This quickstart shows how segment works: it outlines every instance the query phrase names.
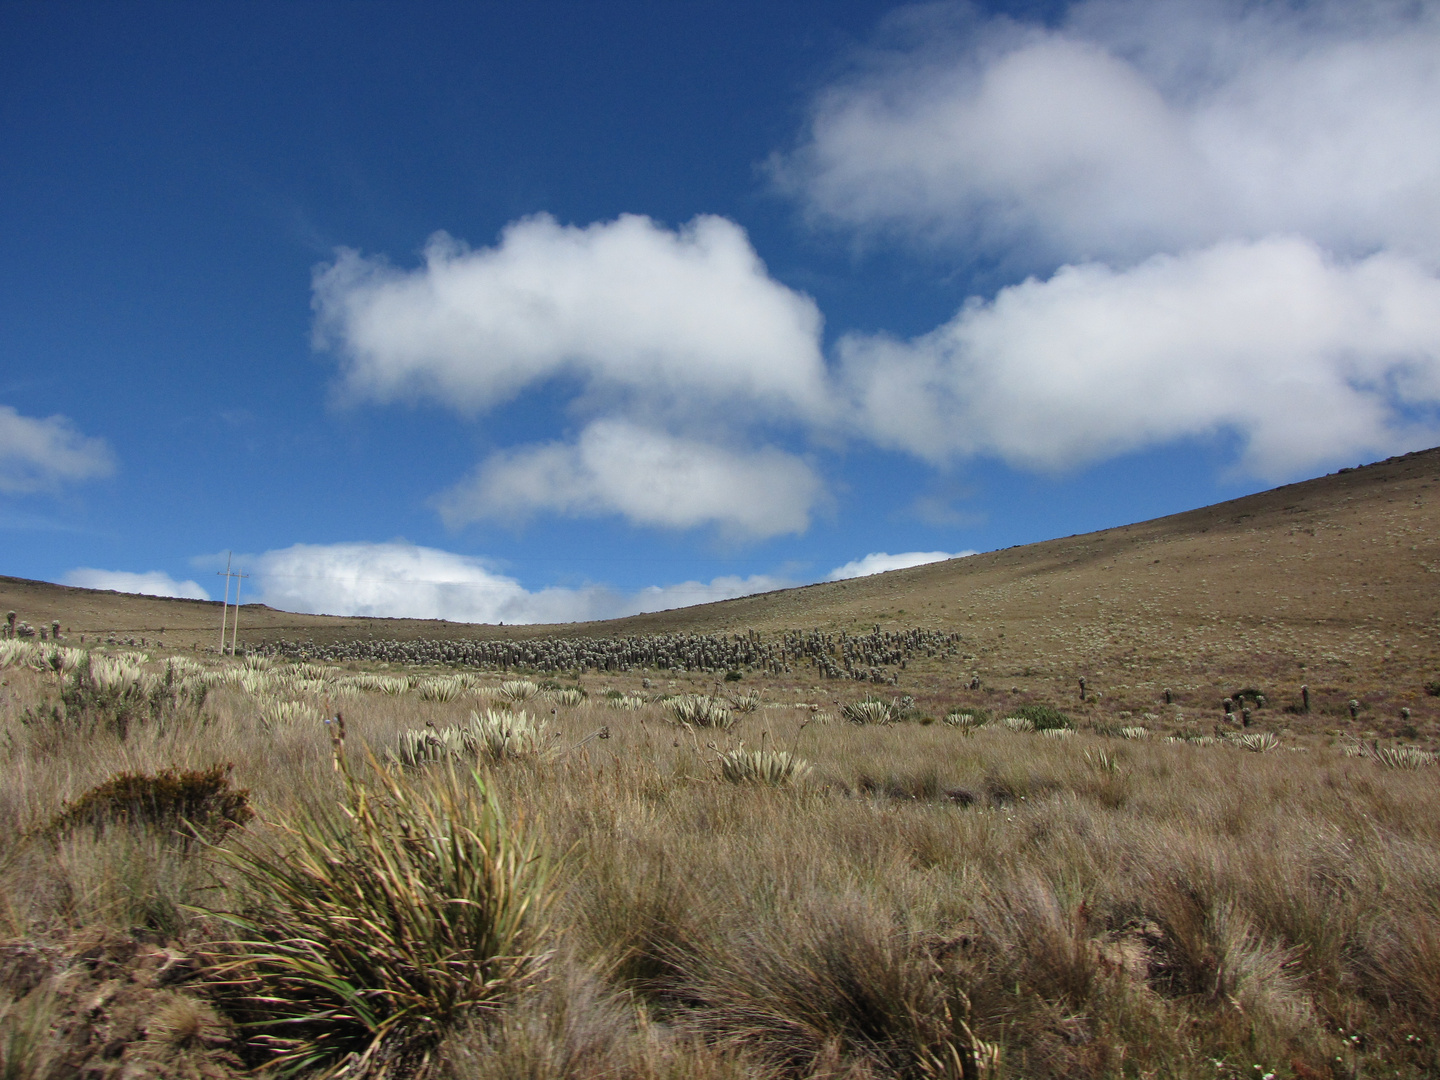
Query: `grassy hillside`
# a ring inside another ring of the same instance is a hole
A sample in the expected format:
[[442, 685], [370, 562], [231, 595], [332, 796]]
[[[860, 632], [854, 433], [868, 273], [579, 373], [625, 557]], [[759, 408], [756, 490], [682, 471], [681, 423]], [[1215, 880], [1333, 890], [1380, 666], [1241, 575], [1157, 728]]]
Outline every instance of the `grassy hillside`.
[[[1172, 1077], [1195, 1080], [1440, 1076], [1440, 768], [1435, 576], [1440, 453], [1432, 451], [1157, 521], [864, 579], [580, 627], [518, 628], [297, 616], [247, 607], [242, 639], [271, 653], [234, 659], [206, 651], [220, 608], [5, 580], [0, 601], [37, 626], [62, 621], [62, 642], [0, 640], [0, 1077], [231, 1080], [247, 1074], [414, 1080], [528, 1077], [579, 1080], [967, 1080]], [[496, 640], [621, 661], [520, 671], [375, 658], [417, 638]]]
[[[820, 629], [829, 632], [926, 628], [963, 634], [962, 660], [908, 667], [901, 685], [915, 693], [940, 692], [978, 676], [985, 687], [1070, 698], [1081, 676], [1109, 700], [1155, 697], [1164, 689], [1222, 699], [1230, 690], [1255, 683], [1282, 687], [1293, 697], [1306, 684], [1334, 710], [1355, 697], [1377, 721], [1398, 722], [1402, 707], [1422, 726], [1440, 718], [1422, 687], [1440, 676], [1440, 449], [1434, 449], [1157, 520], [879, 575], [605, 622], [560, 626], [492, 627], [424, 620], [343, 618], [282, 613], [254, 604], [241, 609], [241, 641], [253, 647], [285, 638], [321, 643], [361, 639], [512, 639]], [[164, 642], [167, 647], [215, 649], [220, 604], [123, 595], [0, 577], [0, 605], [40, 626], [58, 618], [70, 639]]]

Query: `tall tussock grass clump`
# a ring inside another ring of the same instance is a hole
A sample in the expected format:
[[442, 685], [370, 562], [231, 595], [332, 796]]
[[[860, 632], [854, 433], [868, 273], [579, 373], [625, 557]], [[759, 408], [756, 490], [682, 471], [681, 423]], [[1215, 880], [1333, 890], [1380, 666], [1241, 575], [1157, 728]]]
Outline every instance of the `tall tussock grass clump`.
[[51, 987], [42, 986], [17, 999], [0, 998], [0, 1080], [45, 1080], [60, 1075], [58, 1055], [48, 1036], [62, 1018], [60, 1005]]
[[448, 1033], [480, 1012], [495, 1008], [544, 967], [552, 867], [536, 839], [508, 818], [480, 775], [448, 769], [417, 775], [394, 773], [371, 759], [359, 772], [343, 769], [343, 798], [338, 806], [314, 805], [276, 824], [275, 837], [218, 853], [223, 863], [236, 875], [244, 902], [235, 910], [214, 914], [238, 936], [220, 946], [221, 961], [213, 970], [213, 988], [269, 1052], [268, 1066], [282, 1075], [336, 1071], [348, 1077], [419, 1077], [431, 1074], [434, 1049]]
[[968, 1024], [971, 1005], [954, 973], [863, 901], [854, 897], [829, 903], [812, 902], [778, 924], [738, 928], [677, 951], [672, 958], [688, 1008], [676, 1021], [768, 1064], [785, 1076], [886, 1076], [920, 1080], [974, 1080], [995, 1059], [996, 1049], [975, 1037]]
[[1074, 725], [1070, 716], [1057, 708], [1044, 704], [1029, 704], [1010, 710], [1010, 715], [1028, 721], [1036, 731], [1064, 730], [1072, 730]]

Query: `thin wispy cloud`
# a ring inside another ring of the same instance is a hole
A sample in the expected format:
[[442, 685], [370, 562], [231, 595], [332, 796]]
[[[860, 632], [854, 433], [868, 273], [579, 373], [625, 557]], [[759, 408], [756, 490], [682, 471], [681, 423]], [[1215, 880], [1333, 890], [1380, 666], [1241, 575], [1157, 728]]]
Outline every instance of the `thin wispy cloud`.
[[484, 559], [397, 541], [385, 543], [300, 544], [243, 559], [256, 594], [264, 603], [281, 610], [332, 615], [441, 619], [459, 622], [523, 624], [586, 621], [668, 609], [769, 591], [792, 583], [783, 579], [764, 575], [719, 577], [708, 582], [689, 581], [627, 593], [600, 585], [577, 588], [550, 587], [531, 591]]
[[833, 569], [824, 580], [832, 582], [877, 574], [970, 556], [977, 553], [973, 551], [954, 552], [931, 551], [893, 554], [882, 552], [872, 553]]
[[68, 418], [58, 415], [42, 418], [24, 416], [11, 406], [0, 405], [0, 494], [14, 495], [53, 491], [62, 486], [111, 475], [115, 468], [114, 454], [104, 440], [82, 434]]
[[64, 575], [62, 584], [78, 587], [160, 597], [209, 600], [209, 594], [194, 580], [180, 581], [161, 571], [133, 572], [84, 568], [77, 568]]

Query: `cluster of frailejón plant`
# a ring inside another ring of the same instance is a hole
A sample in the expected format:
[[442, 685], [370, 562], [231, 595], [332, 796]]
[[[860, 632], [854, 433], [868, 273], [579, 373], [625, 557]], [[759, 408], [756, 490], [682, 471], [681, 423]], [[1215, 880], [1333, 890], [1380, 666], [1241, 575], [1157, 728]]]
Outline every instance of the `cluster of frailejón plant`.
[[481, 760], [495, 762], [536, 755], [545, 748], [547, 742], [546, 721], [533, 719], [525, 712], [488, 710], [483, 714], [472, 709], [468, 724], [439, 728], [421, 728], [401, 732], [397, 747], [389, 753], [389, 759], [408, 768], [451, 760], [471, 762]]
[[812, 764], [786, 750], [760, 748], [746, 750], [742, 742], [739, 747], [719, 753], [718, 761], [722, 777], [732, 783], [748, 783], [782, 785], [803, 780], [812, 772]]
[[515, 640], [362, 640], [319, 644], [312, 641], [282, 640], [262, 647], [265, 654], [337, 663], [363, 661], [421, 665], [444, 664], [503, 670], [569, 671], [573, 670], [622, 671], [653, 669], [678, 672], [719, 673], [745, 669], [771, 674], [792, 673], [797, 665], [811, 665], [821, 676], [885, 683], [915, 657], [954, 657], [962, 644], [960, 634], [915, 628], [899, 631], [883, 631], [877, 626], [871, 633], [860, 635], [788, 630], [768, 638], [756, 630], [741, 634], [669, 634], [600, 638], [542, 638]]

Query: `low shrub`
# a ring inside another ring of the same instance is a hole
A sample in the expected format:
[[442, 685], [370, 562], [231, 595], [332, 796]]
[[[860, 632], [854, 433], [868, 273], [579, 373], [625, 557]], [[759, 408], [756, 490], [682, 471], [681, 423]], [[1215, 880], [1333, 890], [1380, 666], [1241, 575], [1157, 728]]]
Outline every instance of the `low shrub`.
[[1052, 706], [1043, 704], [1029, 704], [1009, 711], [1011, 715], [1029, 720], [1036, 731], [1073, 728], [1073, 722], [1067, 714]]
[[133, 724], [197, 716], [207, 697], [209, 685], [208, 681], [177, 678], [174, 665], [167, 666], [164, 675], [141, 670], [140, 664], [147, 658], [126, 656], [106, 657], [86, 653], [74, 666], [61, 692], [61, 704], [47, 719], [84, 734], [103, 730], [125, 740]]
[[1258, 708], [1263, 708], [1267, 702], [1266, 695], [1259, 689], [1252, 687], [1247, 687], [1233, 692], [1230, 696], [1238, 708], [1248, 701]]
[[218, 764], [204, 770], [165, 770], [154, 775], [126, 771], [115, 775], [65, 805], [48, 827], [53, 836], [88, 827], [98, 832], [110, 825], [150, 826], [188, 836], [193, 832], [212, 842], [253, 819], [248, 790], [231, 789], [229, 779], [233, 766]]

